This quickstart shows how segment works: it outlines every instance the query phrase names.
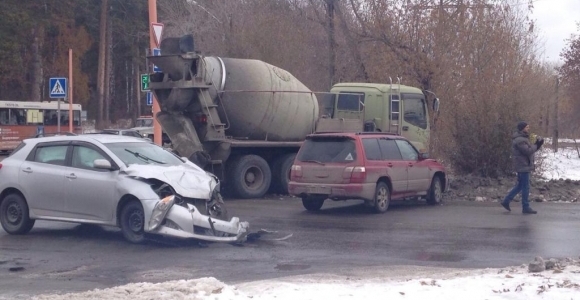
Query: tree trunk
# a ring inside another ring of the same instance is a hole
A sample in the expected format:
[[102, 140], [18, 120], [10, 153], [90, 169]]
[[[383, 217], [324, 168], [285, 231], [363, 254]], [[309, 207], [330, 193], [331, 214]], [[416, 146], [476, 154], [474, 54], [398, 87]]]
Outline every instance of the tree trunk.
[[340, 6], [334, 7], [338, 13], [338, 17], [340, 18], [340, 27], [346, 38], [348, 47], [354, 59], [355, 66], [357, 70], [356, 78], [352, 78], [356, 81], [369, 82], [369, 77], [361, 55], [359, 49], [357, 40], [353, 36], [347, 25], [346, 20], [344, 15], [340, 9]]
[[114, 76], [112, 68], [112, 49], [113, 45], [112, 26], [112, 21], [109, 17], [107, 21], [106, 34], [106, 40], [105, 63], [105, 68], [104, 101], [105, 112], [104, 115], [104, 119], [106, 126], [110, 126], [111, 118], [111, 102], [112, 91], [114, 87], [114, 83], [113, 80]]
[[108, 15], [108, 0], [102, 0], [101, 5], [100, 26], [99, 30], [100, 34], [99, 41], [98, 69], [97, 80], [98, 113], [97, 120], [97, 128], [102, 129], [103, 125], [104, 114], [105, 82], [106, 56], [106, 31]]
[[554, 114], [554, 118], [552, 123], [553, 129], [552, 143], [554, 150], [554, 152], [558, 152], [558, 142], [559, 136], [558, 125], [559, 127], [558, 121], [559, 91], [559, 82], [560, 84], [559, 78], [556, 79], [555, 100], [555, 104], [553, 114]]
[[329, 58], [329, 64], [328, 68], [329, 72], [329, 90], [335, 82], [336, 64], [335, 65], [336, 57], [336, 52], [335, 29], [334, 19], [335, 9], [335, 0], [326, 0], [326, 4], [327, 12], [326, 11], [327, 23], [328, 44]]
[[30, 95], [29, 100], [38, 102], [42, 100], [42, 96], [43, 76], [42, 59], [40, 51], [41, 38], [43, 34], [42, 28], [32, 28], [32, 36], [33, 40], [32, 47], [32, 55], [33, 59], [32, 64], [32, 74]]

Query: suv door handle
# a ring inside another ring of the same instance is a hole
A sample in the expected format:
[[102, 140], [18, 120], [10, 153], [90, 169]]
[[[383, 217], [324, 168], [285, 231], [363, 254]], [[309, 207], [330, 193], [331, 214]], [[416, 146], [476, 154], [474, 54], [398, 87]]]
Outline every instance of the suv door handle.
[[29, 167], [26, 168], [22, 170], [22, 171], [26, 173], [32, 173], [33, 172], [31, 168]]
[[393, 167], [393, 164], [391, 163], [387, 163], [388, 168], [389, 167]]
[[75, 179], [78, 177], [73, 173], [70, 174], [65, 176], [66, 178], [71, 179]]
[[409, 127], [407, 126], [403, 126], [402, 129], [404, 131], [408, 131]]
[[415, 165], [412, 163], [408, 163], [409, 168], [410, 167], [413, 167]]

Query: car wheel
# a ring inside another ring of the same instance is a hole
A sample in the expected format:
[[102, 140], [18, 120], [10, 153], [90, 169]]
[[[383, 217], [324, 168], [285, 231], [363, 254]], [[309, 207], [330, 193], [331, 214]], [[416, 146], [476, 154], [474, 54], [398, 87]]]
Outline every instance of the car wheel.
[[388, 186], [385, 182], [379, 182], [376, 186], [375, 196], [374, 201], [374, 208], [375, 212], [379, 213], [383, 213], [387, 211], [390, 203], [390, 190]]
[[145, 241], [144, 227], [145, 219], [142, 204], [136, 201], [133, 201], [126, 204], [122, 209], [120, 219], [120, 224], [121, 230], [125, 239], [132, 243], [140, 244]]
[[234, 193], [237, 197], [244, 198], [260, 198], [264, 196], [270, 187], [271, 179], [271, 171], [269, 165], [262, 157], [255, 155], [244, 155], [233, 161], [230, 171], [229, 184], [231, 184]]
[[296, 156], [295, 152], [290, 154], [287, 154], [280, 157], [275, 160], [272, 166], [272, 185], [274, 185], [274, 191], [283, 194], [288, 194], [288, 184], [290, 180], [290, 171]]
[[438, 204], [442, 202], [443, 195], [443, 191], [441, 179], [439, 176], [435, 176], [432, 181], [431, 184], [427, 197], [427, 203], [433, 205], [434, 205]]
[[302, 199], [302, 203], [305, 209], [309, 211], [316, 211], [320, 210], [323, 205], [325, 198], [319, 197], [314, 197], [310, 196], [312, 197], [303, 197]]
[[29, 209], [27, 203], [21, 195], [17, 194], [8, 194], [2, 201], [0, 205], [0, 221], [3, 228], [8, 234], [25, 234], [29, 232], [35, 224], [35, 220], [29, 218]]

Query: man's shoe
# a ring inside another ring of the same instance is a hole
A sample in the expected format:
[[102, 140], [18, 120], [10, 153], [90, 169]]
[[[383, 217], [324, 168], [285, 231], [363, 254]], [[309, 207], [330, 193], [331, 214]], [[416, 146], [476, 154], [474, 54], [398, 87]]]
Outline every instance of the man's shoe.
[[502, 202], [501, 203], [501, 204], [506, 210], [511, 211], [509, 204], [510, 203]]
[[534, 210], [530, 208], [527, 208], [523, 209], [522, 213], [525, 214], [537, 214], [537, 211]]

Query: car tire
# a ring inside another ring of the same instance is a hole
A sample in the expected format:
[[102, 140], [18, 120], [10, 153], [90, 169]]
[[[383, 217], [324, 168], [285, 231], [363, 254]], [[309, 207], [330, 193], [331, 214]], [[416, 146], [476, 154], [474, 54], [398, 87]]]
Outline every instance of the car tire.
[[374, 203], [374, 209], [376, 213], [383, 213], [387, 211], [390, 204], [390, 198], [391, 198], [389, 186], [384, 182], [383, 183], [382, 181], [377, 183], [375, 192]]
[[272, 179], [271, 172], [269, 165], [262, 157], [255, 155], [245, 155], [234, 160], [230, 169], [230, 174], [228, 182], [231, 186], [235, 196], [246, 199], [253, 198], [260, 198], [264, 196], [268, 190]]
[[442, 201], [443, 195], [443, 191], [441, 179], [439, 176], [434, 176], [432, 180], [430, 188], [427, 195], [427, 200], [426, 198], [427, 203], [433, 205], [440, 204]]
[[132, 201], [123, 206], [120, 217], [120, 225], [122, 233], [125, 239], [132, 243], [140, 244], [145, 242], [145, 234], [144, 232], [145, 220], [143, 208], [140, 202], [136, 201]]
[[274, 191], [281, 194], [288, 194], [288, 184], [290, 180], [290, 171], [296, 156], [295, 152], [290, 154], [286, 154], [280, 157], [275, 160], [272, 166], [272, 184], [274, 187]]
[[0, 222], [3, 228], [7, 233], [16, 235], [28, 233], [33, 227], [36, 220], [30, 219], [29, 213], [29, 208], [24, 198], [18, 194], [8, 194], [2, 201], [0, 205]]
[[302, 203], [305, 209], [309, 211], [319, 211], [323, 205], [325, 200], [325, 198], [321, 197], [316, 197], [310, 196], [308, 197], [302, 197]]

